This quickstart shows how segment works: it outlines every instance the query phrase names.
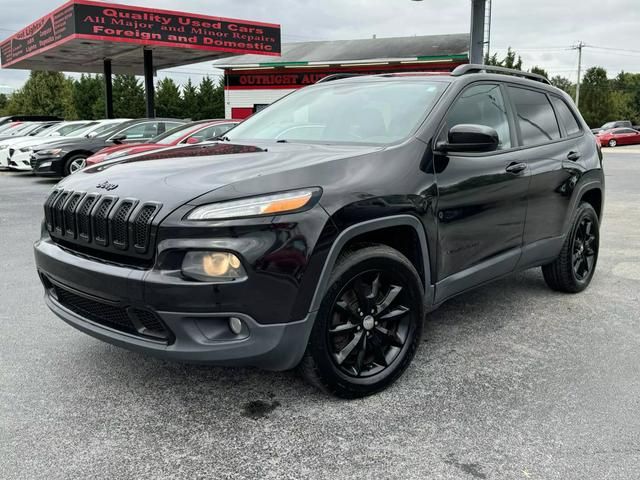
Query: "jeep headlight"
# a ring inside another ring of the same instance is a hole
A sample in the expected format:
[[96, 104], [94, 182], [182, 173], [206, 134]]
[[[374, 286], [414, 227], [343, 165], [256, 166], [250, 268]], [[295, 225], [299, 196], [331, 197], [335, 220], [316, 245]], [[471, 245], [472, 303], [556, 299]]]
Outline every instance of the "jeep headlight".
[[37, 152], [38, 154], [46, 156], [55, 156], [59, 155], [62, 151], [62, 149], [61, 148], [57, 148], [55, 149], [51, 149], [41, 150]]
[[229, 252], [213, 251], [189, 251], [185, 256], [182, 265], [182, 272], [186, 277], [202, 281], [220, 281], [239, 280], [245, 278], [246, 274], [239, 258], [234, 254]]
[[311, 207], [320, 196], [321, 191], [318, 187], [306, 189], [284, 192], [262, 196], [246, 198], [238, 200], [226, 201], [204, 205], [196, 208], [187, 215], [187, 220], [208, 220], [253, 217], [297, 212]]

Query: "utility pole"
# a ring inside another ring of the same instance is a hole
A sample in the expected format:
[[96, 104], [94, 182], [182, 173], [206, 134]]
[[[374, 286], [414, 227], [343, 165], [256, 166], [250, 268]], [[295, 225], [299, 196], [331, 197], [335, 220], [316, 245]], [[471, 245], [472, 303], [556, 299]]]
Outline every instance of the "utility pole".
[[581, 72], [582, 62], [582, 51], [585, 46], [584, 42], [580, 41], [574, 49], [578, 49], [578, 64], [577, 79], [576, 92], [575, 99], [576, 107], [579, 107], [580, 97]]

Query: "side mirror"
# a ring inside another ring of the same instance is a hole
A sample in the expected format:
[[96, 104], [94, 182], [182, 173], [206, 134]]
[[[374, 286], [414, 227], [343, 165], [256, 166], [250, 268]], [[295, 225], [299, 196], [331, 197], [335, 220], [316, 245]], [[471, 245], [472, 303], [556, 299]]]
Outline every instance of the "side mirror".
[[436, 145], [436, 150], [443, 152], [459, 152], [480, 153], [496, 151], [499, 146], [499, 138], [496, 130], [488, 126], [472, 124], [460, 124], [452, 127], [448, 133], [448, 140], [440, 142]]
[[120, 134], [111, 138], [111, 141], [116, 144], [120, 144], [125, 140], [127, 139], [127, 136], [124, 134]]
[[95, 138], [98, 134], [97, 132], [93, 131], [86, 135], [86, 137], [92, 139], [90, 138]]
[[191, 145], [200, 143], [201, 141], [199, 138], [195, 137], [190, 137], [186, 140], [186, 144], [190, 144]]
[[51, 136], [56, 137], [57, 137], [61, 136], [60, 132], [56, 131], [57, 132], [53, 132], [52, 131]]

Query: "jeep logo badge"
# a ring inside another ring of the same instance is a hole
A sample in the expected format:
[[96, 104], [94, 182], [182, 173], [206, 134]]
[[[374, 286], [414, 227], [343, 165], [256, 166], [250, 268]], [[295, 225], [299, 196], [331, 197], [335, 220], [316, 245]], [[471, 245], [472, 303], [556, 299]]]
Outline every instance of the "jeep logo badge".
[[97, 185], [96, 188], [100, 189], [104, 189], [108, 191], [116, 190], [114, 189], [118, 188], [118, 185], [116, 184], [112, 184], [107, 181], [105, 181], [102, 183]]

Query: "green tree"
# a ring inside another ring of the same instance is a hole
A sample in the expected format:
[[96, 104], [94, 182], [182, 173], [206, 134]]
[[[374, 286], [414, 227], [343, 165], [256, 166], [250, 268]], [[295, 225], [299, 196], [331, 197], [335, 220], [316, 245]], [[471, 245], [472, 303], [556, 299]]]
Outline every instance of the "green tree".
[[627, 105], [618, 105], [614, 108], [622, 115], [626, 114], [629, 118], [621, 117], [619, 119], [629, 119], [636, 123], [640, 123], [640, 74], [627, 73], [623, 71], [619, 73], [617, 77], [611, 81], [611, 85], [614, 92], [619, 92], [615, 101], [626, 101]]
[[196, 87], [189, 78], [186, 84], [183, 88], [183, 109], [185, 118], [189, 118], [194, 119], [198, 117], [199, 104], [198, 91]]
[[104, 108], [100, 112], [96, 107], [97, 104], [104, 107], [104, 79], [102, 75], [93, 76], [89, 74], [82, 74], [80, 78], [74, 81], [73, 96], [75, 109], [79, 118], [84, 119], [104, 118], [105, 114]]
[[10, 114], [41, 115], [50, 115], [59, 116], [69, 120], [77, 118], [73, 97], [73, 81], [59, 72], [32, 71], [28, 79], [22, 88], [14, 93], [9, 100], [6, 110]]
[[538, 66], [535, 66], [531, 68], [530, 73], [532, 73], [540, 75], [548, 79], [549, 79], [549, 75], [547, 71], [543, 68]]
[[121, 118], [138, 118], [146, 116], [145, 93], [140, 81], [135, 76], [118, 74], [114, 76], [113, 83], [114, 111], [115, 116]]
[[570, 95], [575, 99], [575, 94], [576, 86], [568, 78], [558, 75], [556, 75], [550, 79], [551, 84], [556, 87], [564, 91]]
[[224, 84], [222, 78], [216, 85], [208, 76], [203, 78], [199, 86], [198, 97], [200, 105], [197, 118], [193, 119], [207, 119], [224, 118], [225, 111], [224, 104]]
[[159, 117], [181, 118], [185, 116], [183, 113], [183, 103], [179, 88], [173, 80], [167, 77], [161, 80], [158, 84], [156, 91], [156, 112]]
[[5, 110], [7, 106], [8, 102], [8, 98], [6, 94], [0, 93], [0, 116], [4, 115], [5, 114]]
[[614, 119], [614, 113], [612, 110], [612, 96], [606, 70], [600, 67], [592, 67], [586, 71], [581, 87], [580, 108], [582, 114], [587, 124], [594, 128]]
[[495, 53], [491, 56], [487, 53], [485, 57], [485, 64], [487, 65], [496, 66], [518, 70], [522, 70], [522, 60], [520, 56], [510, 47], [508, 47], [507, 54], [502, 60], [498, 59], [498, 55], [499, 54]]

